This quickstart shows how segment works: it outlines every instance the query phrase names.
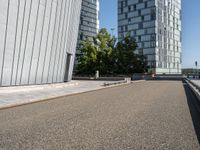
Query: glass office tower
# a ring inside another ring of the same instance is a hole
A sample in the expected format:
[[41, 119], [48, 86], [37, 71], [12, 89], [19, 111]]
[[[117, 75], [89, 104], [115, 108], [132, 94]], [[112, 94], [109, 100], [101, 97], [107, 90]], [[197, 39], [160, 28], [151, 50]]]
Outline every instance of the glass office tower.
[[[79, 55], [80, 55], [79, 47], [81, 42], [86, 40], [88, 38], [90, 40], [92, 40], [97, 34], [99, 30], [99, 0], [82, 0], [81, 16], [80, 17], [79, 33], [77, 45], [77, 50], [76, 54]], [[79, 63], [78, 62], [76, 59], [75, 64]]]
[[149, 72], [157, 74], [181, 74], [181, 0], [118, 0], [118, 36], [120, 41], [128, 33], [135, 38], [138, 44], [138, 48], [137, 53], [144, 54], [147, 58], [148, 62]]
[[78, 43], [79, 43], [87, 38], [91, 39], [97, 35], [99, 28], [99, 0], [82, 0], [82, 4], [80, 20], [79, 31]]

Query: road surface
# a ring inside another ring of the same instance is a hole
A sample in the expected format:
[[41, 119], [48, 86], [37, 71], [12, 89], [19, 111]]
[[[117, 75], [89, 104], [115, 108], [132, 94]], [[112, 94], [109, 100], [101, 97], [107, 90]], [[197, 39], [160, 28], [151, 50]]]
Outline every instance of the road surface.
[[30, 149], [37, 150], [58, 150], [62, 149], [71, 150], [139, 150], [143, 149], [170, 150], [199, 150], [198, 133], [199, 130], [198, 125], [199, 116], [193, 101], [195, 100], [184, 84], [180, 81], [148, 81], [144, 82], [127, 85], [76, 95], [28, 105], [2, 110], [0, 110], [0, 150], [14, 150], [12, 149], [26, 150]]

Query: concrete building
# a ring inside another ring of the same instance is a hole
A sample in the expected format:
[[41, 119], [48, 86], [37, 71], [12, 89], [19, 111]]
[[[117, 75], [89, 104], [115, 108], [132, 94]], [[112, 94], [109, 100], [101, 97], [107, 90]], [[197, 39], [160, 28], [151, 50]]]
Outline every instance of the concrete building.
[[82, 0], [81, 16], [80, 17], [79, 33], [77, 45], [77, 55], [81, 54], [80, 53], [78, 49], [79, 47], [80, 42], [81, 42], [87, 39], [85, 38], [90, 38], [88, 39], [92, 40], [94, 36], [95, 38], [99, 30], [99, 0]]
[[168, 74], [181, 74], [181, 0], [118, 0], [118, 34], [119, 40], [123, 39], [123, 38], [127, 33], [131, 34], [135, 38], [138, 43], [138, 53], [146, 55], [148, 61], [149, 71], [159, 74], [165, 73]]
[[63, 82], [71, 79], [74, 59], [77, 40], [78, 33], [78, 29], [81, 5], [81, 0], [2, 0], [0, 3], [0, 36], [1, 34], [0, 43], [0, 86], [21, 85], [41, 84]]

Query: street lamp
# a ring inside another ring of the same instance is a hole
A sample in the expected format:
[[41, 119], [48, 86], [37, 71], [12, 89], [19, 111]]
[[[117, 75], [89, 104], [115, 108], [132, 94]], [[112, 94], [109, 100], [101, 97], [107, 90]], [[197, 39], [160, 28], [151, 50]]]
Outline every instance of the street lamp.
[[195, 61], [196, 71], [196, 77], [198, 74], [198, 63], [199, 62]]
[[114, 36], [114, 32], [115, 28], [111, 28], [112, 38]]

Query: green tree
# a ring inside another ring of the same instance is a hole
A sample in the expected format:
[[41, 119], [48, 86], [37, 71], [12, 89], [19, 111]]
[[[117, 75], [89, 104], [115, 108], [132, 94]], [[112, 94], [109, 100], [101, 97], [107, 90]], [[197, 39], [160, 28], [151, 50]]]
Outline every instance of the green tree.
[[77, 74], [92, 75], [93, 75], [95, 71], [97, 68], [97, 48], [93, 43], [93, 42], [88, 39], [85, 40], [87, 41], [81, 42], [80, 47], [80, 55], [76, 57], [78, 58]]
[[145, 72], [147, 67], [146, 58], [142, 55], [136, 54], [137, 46], [137, 44], [134, 38], [129, 35], [131, 34], [127, 34], [127, 35], [122, 41], [118, 42], [116, 47], [113, 52], [115, 54], [113, 54], [115, 58], [115, 65], [116, 63], [115, 72], [118, 74], [132, 74], [137, 72], [138, 73], [143, 73]]
[[78, 63], [79, 61], [77, 68], [77, 74], [94, 75], [95, 71], [98, 70], [99, 70], [101, 75], [108, 74], [111, 72], [112, 68], [112, 51], [114, 48], [115, 42], [116, 42], [115, 38], [111, 37], [111, 36], [104, 27], [103, 29], [101, 29], [97, 35], [92, 41], [88, 39], [87, 40], [82, 42], [80, 46], [80, 51], [81, 55], [78, 56]]
[[88, 39], [80, 44], [80, 51], [81, 55], [78, 56], [78, 59], [79, 63], [77, 67], [77, 74], [91, 75], [95, 75], [95, 71], [99, 70], [100, 74], [100, 75], [119, 74], [132, 74], [137, 72], [138, 73], [143, 73], [146, 71], [147, 65], [145, 57], [141, 55], [136, 54], [137, 44], [134, 38], [129, 35], [128, 35], [121, 41], [116, 44], [116, 38], [111, 36], [107, 31], [105, 28], [101, 29], [97, 35], [92, 41]]
[[105, 75], [112, 73], [112, 69], [113, 65], [112, 60], [113, 56], [112, 58], [113, 51], [116, 41], [116, 39], [109, 34], [105, 28], [104, 28], [100, 30], [97, 36], [94, 40], [94, 42], [97, 47], [97, 55], [98, 67], [97, 67], [100, 72], [100, 74]]

